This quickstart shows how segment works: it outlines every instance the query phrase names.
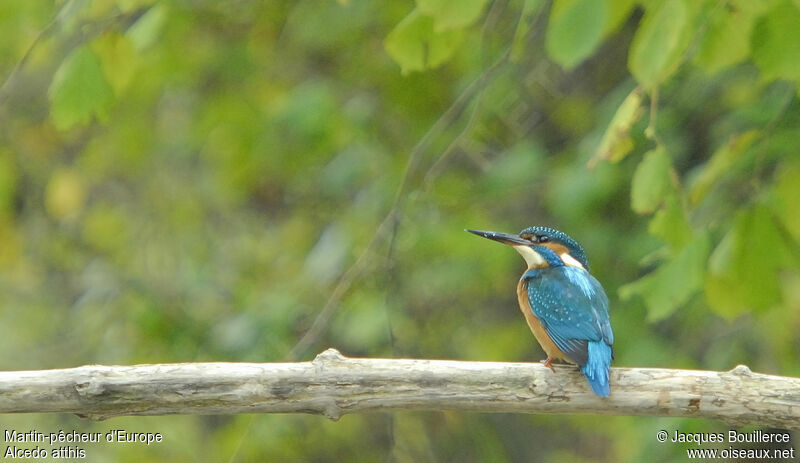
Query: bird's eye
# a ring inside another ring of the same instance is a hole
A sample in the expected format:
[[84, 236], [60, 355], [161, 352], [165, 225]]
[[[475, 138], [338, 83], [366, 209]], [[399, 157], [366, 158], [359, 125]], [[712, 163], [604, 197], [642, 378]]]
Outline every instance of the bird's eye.
[[545, 235], [541, 235], [537, 236], [537, 241], [540, 243], [548, 242], [549, 241], [549, 237]]

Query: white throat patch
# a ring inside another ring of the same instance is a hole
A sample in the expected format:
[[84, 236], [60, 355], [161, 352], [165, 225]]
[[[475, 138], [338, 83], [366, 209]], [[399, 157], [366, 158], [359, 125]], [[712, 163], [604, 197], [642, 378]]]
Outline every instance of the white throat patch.
[[523, 245], [514, 245], [513, 248], [522, 256], [526, 263], [529, 268], [539, 267], [546, 263], [542, 256], [531, 248], [527, 246]]

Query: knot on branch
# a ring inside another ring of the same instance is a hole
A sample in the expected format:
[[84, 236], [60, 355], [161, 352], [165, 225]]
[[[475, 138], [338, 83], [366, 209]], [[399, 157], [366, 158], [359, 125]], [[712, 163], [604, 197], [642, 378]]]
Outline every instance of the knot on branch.
[[752, 376], [753, 374], [749, 367], [745, 365], [737, 365], [736, 367], [731, 370], [730, 371], [731, 374], [739, 376]]
[[75, 392], [81, 397], [86, 398], [91, 398], [104, 395], [106, 389], [105, 382], [100, 378], [98, 372], [89, 370], [88, 372], [86, 380], [75, 383], [74, 388]]
[[332, 421], [338, 421], [343, 414], [342, 408], [337, 404], [335, 400], [326, 401], [326, 404], [322, 407], [321, 411], [323, 416], [324, 416]]
[[316, 356], [312, 363], [316, 366], [322, 366], [326, 364], [344, 360], [347, 359], [337, 349], [329, 348], [324, 351]]

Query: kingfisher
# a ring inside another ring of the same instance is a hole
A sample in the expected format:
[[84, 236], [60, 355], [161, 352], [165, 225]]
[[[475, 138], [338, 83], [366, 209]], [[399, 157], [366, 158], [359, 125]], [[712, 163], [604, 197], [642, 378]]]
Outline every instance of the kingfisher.
[[577, 365], [587, 380], [594, 393], [604, 398], [609, 395], [609, 370], [613, 354], [613, 334], [610, 322], [608, 297], [599, 281], [589, 273], [589, 263], [584, 249], [571, 236], [552, 228], [536, 226], [523, 229], [518, 235], [470, 229], [466, 231], [513, 247], [525, 260], [527, 268], [521, 277], [517, 286], [518, 303], [530, 329], [548, 357], [541, 362], [555, 372], [551, 361], [558, 359]]

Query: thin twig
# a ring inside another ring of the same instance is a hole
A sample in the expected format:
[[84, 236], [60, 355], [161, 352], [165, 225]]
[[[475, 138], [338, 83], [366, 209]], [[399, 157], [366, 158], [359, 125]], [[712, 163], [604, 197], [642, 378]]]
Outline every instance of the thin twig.
[[36, 36], [33, 41], [26, 50], [22, 57], [16, 64], [11, 72], [0, 87], [0, 106], [2, 106], [11, 94], [12, 85], [17, 76], [28, 62], [33, 52], [40, 42], [44, 40], [52, 31], [58, 22], [61, 13], [69, 2], [65, 2], [53, 18]]
[[658, 136], [656, 128], [656, 124], [659, 100], [659, 87], [655, 86], [650, 93], [650, 97], [649, 118], [648, 125], [645, 130], [645, 135], [659, 145], [663, 146]]
[[384, 237], [392, 222], [397, 210], [392, 209], [379, 226], [366, 247], [355, 261], [344, 273], [339, 279], [331, 294], [322, 309], [317, 315], [310, 327], [287, 355], [287, 360], [296, 360], [319, 338], [328, 322], [337, 309], [343, 297], [368, 264], [368, 258], [373, 252], [379, 241]]
[[457, 148], [463, 144], [468, 135], [470, 135], [477, 119], [477, 115], [479, 112], [480, 102], [483, 92], [476, 96], [474, 107], [465, 126], [442, 153], [433, 163], [427, 172], [422, 182], [422, 191], [429, 191], [436, 179], [440, 174], [446, 163], [455, 152]]

